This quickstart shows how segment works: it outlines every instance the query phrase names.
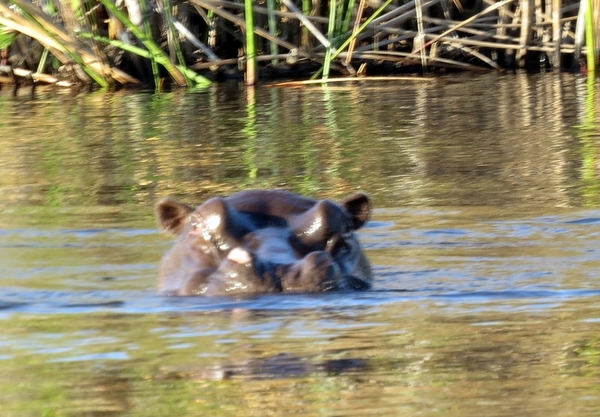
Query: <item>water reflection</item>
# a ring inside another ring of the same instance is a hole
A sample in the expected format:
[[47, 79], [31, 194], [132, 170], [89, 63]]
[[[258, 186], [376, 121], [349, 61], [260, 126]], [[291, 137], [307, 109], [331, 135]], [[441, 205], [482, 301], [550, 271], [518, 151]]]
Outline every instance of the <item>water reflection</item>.
[[[597, 387], [599, 338], [590, 330], [590, 318], [598, 318], [598, 310], [593, 304], [574, 300], [560, 307], [536, 311], [512, 309], [519, 304], [503, 302], [491, 303], [497, 310], [461, 309], [452, 313], [451, 306], [440, 308], [439, 302], [425, 300], [353, 309], [284, 310], [275, 312], [233, 310], [210, 314], [128, 315], [105, 313], [86, 315], [23, 316], [23, 320], [4, 321], [0, 343], [5, 359], [0, 362], [5, 412], [24, 415], [45, 411], [114, 415], [159, 415], [211, 413], [233, 415], [301, 412], [305, 415], [353, 415], [365, 413], [441, 415], [544, 415], [551, 414], [591, 416], [599, 412]], [[15, 389], [14, 379], [22, 382]], [[21, 358], [19, 364], [9, 358]]]
[[[488, 76], [453, 76], [426, 83], [334, 85], [298, 89], [262, 87], [253, 91], [232, 84], [193, 94], [67, 94], [55, 91], [13, 97], [0, 90], [0, 284], [0, 402], [6, 415], [306, 415], [484, 415], [489, 416], [598, 415], [600, 363], [599, 221], [597, 151], [599, 143], [597, 85], [567, 74]], [[283, 187], [331, 199], [361, 188], [370, 193], [378, 210], [360, 236], [375, 268], [374, 290], [365, 292], [231, 298], [164, 298], [153, 291], [157, 264], [170, 242], [156, 232], [151, 207], [158, 197], [169, 194], [191, 202], [247, 187]]]
[[247, 187], [284, 187], [316, 195], [341, 196], [359, 187], [369, 191], [379, 205], [526, 205], [533, 204], [577, 206], [593, 200], [599, 177], [595, 173], [598, 109], [593, 97], [597, 85], [586, 86], [585, 80], [569, 74], [549, 74], [536, 76], [487, 74], [479, 77], [438, 79], [429, 83], [369, 84], [346, 86], [317, 86], [295, 89], [273, 87], [250, 90], [236, 86], [221, 86], [196, 94], [90, 94], [71, 96], [55, 92], [42, 93], [37, 99], [0, 95], [2, 142], [1, 188], [12, 202], [59, 205], [149, 203], [159, 195], [171, 194], [197, 202], [216, 191], [238, 190]]
[[584, 195], [586, 205], [596, 206], [600, 201], [600, 188], [597, 181], [598, 175], [597, 171], [598, 157], [598, 141], [600, 138], [600, 128], [598, 127], [596, 95], [596, 85], [595, 81], [592, 77], [588, 77], [587, 88], [587, 97], [585, 101], [585, 111], [581, 111], [584, 115], [582, 123], [579, 127], [580, 131], [579, 135], [582, 143], [582, 178], [583, 188], [582, 192]]

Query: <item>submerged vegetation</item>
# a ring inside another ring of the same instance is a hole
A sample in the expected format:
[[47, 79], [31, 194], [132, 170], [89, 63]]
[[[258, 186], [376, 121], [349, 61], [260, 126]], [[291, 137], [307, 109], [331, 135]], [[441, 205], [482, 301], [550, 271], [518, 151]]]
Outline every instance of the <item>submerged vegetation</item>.
[[358, 0], [188, 0], [0, 0], [0, 83], [18, 85], [28, 80], [66, 85], [96, 85], [108, 88], [131, 86], [156, 89], [203, 86], [224, 78], [244, 78], [249, 85], [257, 79], [278, 77], [326, 79], [333, 74], [347, 77], [405, 72], [426, 72], [440, 69], [477, 70], [492, 68], [499, 70], [518, 67], [595, 70], [600, 43], [600, 9], [591, 0]]

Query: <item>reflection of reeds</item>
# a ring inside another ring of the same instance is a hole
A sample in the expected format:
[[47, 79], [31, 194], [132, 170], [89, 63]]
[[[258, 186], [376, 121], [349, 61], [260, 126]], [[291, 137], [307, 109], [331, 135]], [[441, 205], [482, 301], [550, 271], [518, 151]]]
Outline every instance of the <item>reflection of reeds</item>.
[[[58, 102], [51, 93], [49, 104], [24, 113], [21, 105], [7, 105], [0, 121], [0, 146], [5, 156], [0, 167], [7, 201], [21, 204], [48, 193], [47, 184], [55, 184], [66, 193], [63, 205], [98, 205], [106, 198], [151, 204], [161, 189], [197, 202], [211, 196], [245, 188], [293, 187], [295, 191], [341, 197], [359, 187], [369, 190], [376, 198], [391, 204], [481, 204], [483, 198], [492, 205], [520, 203], [547, 207], [600, 202], [600, 167], [597, 123], [600, 109], [593, 93], [594, 81], [590, 79], [587, 95], [581, 78], [570, 75], [531, 77], [522, 72], [507, 78], [488, 74], [451, 84], [438, 79], [414, 83], [378, 83], [313, 85], [306, 88], [247, 88], [245, 96], [233, 85], [208, 90], [203, 94], [141, 94], [114, 93], [108, 101], [105, 94], [93, 93], [82, 97], [62, 94]], [[24, 183], [18, 193], [7, 186]], [[43, 123], [28, 123], [33, 118]]]
[[[57, 0], [55, 10], [43, 9], [30, 0], [0, 0], [0, 50], [8, 48], [17, 33], [29, 36], [40, 43], [65, 66], [73, 67], [75, 77], [84, 82], [92, 81], [101, 86], [140, 84], [160, 89], [167, 78], [175, 86], [207, 85], [210, 81], [194, 71], [214, 72], [230, 74], [232, 67], [244, 68], [247, 84], [253, 84], [257, 77], [256, 71], [271, 66], [271, 73], [279, 71], [283, 74], [295, 67], [304, 70], [304, 76], [328, 78], [333, 71], [344, 76], [363, 74], [371, 68], [386, 67], [388, 72], [404, 67], [475, 69], [485, 67], [501, 70], [510, 66], [547, 65], [555, 68], [578, 65], [582, 54], [587, 54], [587, 66], [592, 72], [597, 65], [598, 29], [598, 9], [592, 0], [545, 0], [511, 0], [485, 1], [477, 8], [466, 10], [459, 0], [360, 0], [301, 1], [285, 0], [268, 0], [264, 7], [255, 1], [193, 0], [186, 2], [163, 0], [153, 3], [146, 0], [89, 0], [73, 2]], [[40, 73], [46, 60], [39, 57]]]

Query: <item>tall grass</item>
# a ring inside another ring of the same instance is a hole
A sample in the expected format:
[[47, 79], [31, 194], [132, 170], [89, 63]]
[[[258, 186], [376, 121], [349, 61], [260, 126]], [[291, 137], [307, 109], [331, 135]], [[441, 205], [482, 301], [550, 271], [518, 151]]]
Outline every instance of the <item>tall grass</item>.
[[[60, 13], [53, 16], [28, 0], [0, 0], [0, 25], [4, 26], [4, 31], [19, 32], [34, 39], [43, 45], [60, 61], [64, 64], [74, 63], [86, 73], [99, 87], [108, 87], [117, 85], [130, 85], [153, 84], [156, 89], [160, 88], [161, 73], [158, 65], [163, 67], [170, 76], [174, 85], [183, 86], [207, 85], [211, 82], [185, 66], [185, 62], [177, 41], [178, 37], [172, 21], [170, 0], [163, 0], [161, 10], [166, 22], [166, 32], [174, 41], [174, 46], [178, 60], [171, 60], [153, 37], [153, 28], [148, 20], [142, 19], [138, 22], [133, 22], [125, 11], [118, 7], [110, 0], [99, 0], [111, 17], [121, 23], [127, 32], [132, 34], [137, 41], [128, 41], [126, 37], [111, 40], [97, 23], [89, 24], [85, 21], [92, 16], [96, 16], [97, 6], [88, 8], [84, 2], [57, 2], [61, 11], [69, 10], [71, 5], [77, 8], [74, 15], [77, 20], [72, 23], [59, 21]], [[97, 47], [98, 43], [111, 46], [148, 60], [151, 64], [153, 77], [151, 80], [141, 80], [120, 69], [115, 65], [107, 62], [104, 52]], [[149, 3], [140, 0], [139, 4], [143, 17], [150, 13]], [[89, 81], [84, 76], [82, 81]]]
[[[267, 0], [268, 16], [268, 22], [269, 32], [273, 37], [277, 37], [277, 21], [275, 13], [276, 4], [275, 0]], [[269, 41], [271, 55], [277, 55], [279, 50], [277, 43], [273, 42], [274, 41]], [[276, 58], [271, 61], [273, 65], [277, 65], [280, 61]]]
[[[105, 0], [0, 0], [0, 51], [15, 47], [15, 34], [19, 33], [35, 39], [47, 49], [39, 59], [38, 72], [52, 70], [47, 63], [58, 61], [83, 83], [93, 83], [106, 88], [134, 85], [161, 90], [165, 88], [191, 88], [211, 84], [209, 78], [240, 75], [231, 68], [244, 66], [247, 84], [255, 84], [259, 70], [270, 64], [273, 72], [282, 68], [301, 67], [316, 78], [328, 79], [333, 72], [353, 76], [360, 72], [353, 65], [364, 67], [367, 61], [375, 66], [385, 62], [407, 67], [418, 65], [429, 68], [477, 69], [482, 67], [464, 61], [474, 59], [488, 68], [503, 70], [502, 63], [496, 59], [497, 51], [504, 51], [506, 56], [521, 56], [531, 53], [550, 53], [555, 66], [566, 54], [573, 54], [573, 62], [580, 63], [585, 31], [589, 71], [594, 71], [598, 64], [595, 43], [599, 40], [598, 27], [594, 22], [597, 0], [582, 0], [575, 33], [558, 29], [574, 21], [571, 5], [562, 7], [559, 0], [544, 2], [556, 8], [552, 13], [531, 13], [529, 5], [541, 6], [542, 2], [531, 0], [501, 0], [483, 3], [459, 20], [449, 9], [462, 13], [461, 2], [446, 0], [383, 0], [376, 6], [374, 2], [349, 0], [267, 0], [264, 5], [256, 0]], [[547, 27], [553, 27], [552, 37], [541, 31]], [[443, 18], [435, 13], [434, 7], [443, 9]], [[524, 65], [526, 60], [517, 60], [514, 65]]]
[[246, 65], [246, 85], [254, 85], [256, 81], [256, 50], [254, 32], [254, 14], [252, 6], [252, 0], [245, 0], [245, 10], [246, 32], [246, 56], [247, 60]]
[[334, 51], [328, 51], [326, 55], [326, 60], [324, 65], [321, 70], [314, 74], [312, 78], [313, 79], [317, 78], [322, 71], [323, 77], [322, 75], [323, 81], [327, 79], [329, 75], [329, 68], [326, 68], [327, 62], [330, 62], [335, 59], [351, 45], [363, 32], [368, 26], [372, 22], [378, 17], [393, 0], [386, 0], [373, 14], [354, 30], [350, 36], [344, 40], [340, 47]]
[[596, 31], [600, 29], [594, 26], [594, 0], [582, 0], [588, 4], [586, 4], [587, 9], [586, 12], [585, 24], [586, 28], [586, 43], [588, 52], [587, 53], [587, 63], [588, 71], [591, 77], [595, 77], [595, 71], [597, 67], [596, 58]]

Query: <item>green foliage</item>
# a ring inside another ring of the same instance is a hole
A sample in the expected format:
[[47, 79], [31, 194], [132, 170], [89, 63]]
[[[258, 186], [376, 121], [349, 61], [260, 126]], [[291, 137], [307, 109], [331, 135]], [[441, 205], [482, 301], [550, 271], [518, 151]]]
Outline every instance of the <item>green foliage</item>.
[[51, 47], [61, 53], [65, 61], [70, 60], [76, 63], [92, 78], [102, 87], [107, 87], [109, 83], [104, 76], [100, 74], [96, 65], [97, 61], [87, 46], [79, 42], [77, 38], [72, 38], [67, 34], [62, 26], [55, 23], [50, 16], [33, 4], [25, 0], [12, 0], [12, 3], [18, 7], [18, 12], [16, 12], [0, 2], [0, 14], [9, 17], [5, 21], [14, 21], [17, 25], [20, 31], [36, 39], [42, 44], [47, 47]]
[[594, 0], [583, 0], [587, 2], [587, 9], [585, 21], [586, 27], [586, 44], [588, 49], [587, 56], [587, 62], [588, 70], [592, 75], [595, 74], [597, 63], [596, 64], [595, 32], [598, 28], [594, 28], [594, 20], [593, 16], [594, 12]]
[[[393, 0], [386, 0], [359, 28], [356, 32], [347, 38], [337, 50], [333, 51], [331, 49], [333, 48], [328, 48], [325, 59], [325, 63], [322, 69], [313, 75], [312, 79], [316, 79], [322, 72], [323, 76], [322, 79], [327, 79], [329, 75], [329, 68], [331, 61], [335, 59], [341, 53], [347, 49], [351, 42], [359, 36], [374, 19], [378, 17]], [[335, 14], [330, 17], [330, 26], [335, 24]], [[339, 41], [339, 39], [333, 39], [333, 42]]]
[[245, 0], [245, 10], [246, 32], [246, 47], [247, 61], [246, 82], [249, 86], [255, 84], [256, 60], [256, 47], [254, 33], [254, 14], [252, 6], [252, 0]]
[[[0, 1], [0, 15], [3, 26], [0, 26], [0, 50], [10, 46], [19, 32], [23, 33], [35, 39], [52, 51], [54, 56], [64, 63], [76, 62], [100, 87], [107, 87], [116, 81], [120, 83], [138, 83], [136, 79], [121, 71], [106, 64], [107, 60], [102, 49], [97, 47], [96, 41], [136, 53], [140, 56], [150, 60], [153, 64], [154, 81], [158, 87], [160, 79], [158, 65], [162, 65], [167, 71], [177, 85], [192, 87], [209, 85], [210, 81], [186, 67], [178, 41], [178, 35], [174, 27], [171, 12], [172, 6], [169, 0], [165, 0], [162, 12], [167, 23], [169, 33], [179, 61], [178, 65], [173, 63], [153, 38], [151, 25], [148, 19], [144, 19], [142, 30], [130, 20], [127, 15], [110, 0], [101, 1], [108, 11], [123, 24], [145, 46], [146, 52], [141, 48], [121, 42], [107, 40], [100, 28], [101, 23], [94, 12], [96, 5], [84, 1], [74, 0], [70, 3], [58, 3], [61, 17], [71, 16], [71, 20], [66, 19], [64, 23], [58, 22], [47, 13], [57, 14], [56, 4], [52, 3], [44, 10], [26, 0], [10, 0], [18, 9], [11, 8]], [[148, 15], [150, 8], [141, 0], [140, 5], [144, 11], [144, 15]], [[47, 57], [46, 54], [40, 61], [40, 69], [45, 65]]]
[[18, 34], [17, 32], [14, 32], [5, 27], [7, 26], [0, 25], [0, 50], [8, 48], [16, 39]]
[[182, 86], [192, 84], [210, 84], [209, 80], [184, 67], [173, 64], [165, 53], [148, 34], [141, 30], [130, 20], [126, 14], [119, 9], [109, 0], [101, 0], [102, 4], [122, 22], [140, 41], [147, 49], [152, 59], [159, 63], [169, 72], [175, 83]]

